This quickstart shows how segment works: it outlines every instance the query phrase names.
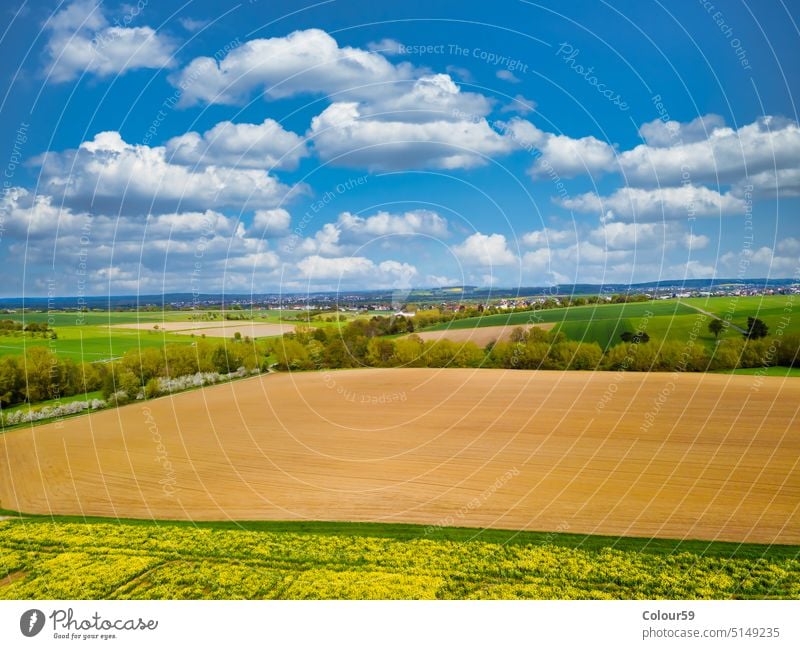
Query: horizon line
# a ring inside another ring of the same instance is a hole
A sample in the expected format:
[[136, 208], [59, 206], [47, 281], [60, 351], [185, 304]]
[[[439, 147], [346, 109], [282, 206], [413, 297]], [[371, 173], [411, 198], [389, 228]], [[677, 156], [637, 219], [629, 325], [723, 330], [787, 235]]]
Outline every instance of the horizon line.
[[348, 293], [355, 294], [402, 291], [469, 289], [474, 291], [511, 292], [527, 289], [543, 291], [557, 289], [562, 286], [567, 287], [595, 287], [599, 289], [606, 287], [625, 287], [632, 288], [660, 284], [679, 286], [688, 282], [708, 282], [712, 284], [757, 284], [762, 283], [766, 286], [771, 283], [800, 284], [800, 279], [788, 277], [784, 278], [767, 278], [763, 277], [743, 278], [722, 278], [665, 279], [636, 282], [617, 282], [599, 283], [581, 282], [546, 285], [493, 286], [461, 285], [437, 286], [423, 286], [408, 288], [368, 288], [336, 290], [324, 289], [316, 291], [294, 292], [277, 290], [258, 292], [229, 292], [223, 291], [199, 293], [194, 291], [170, 291], [159, 293], [105, 294], [77, 295], [21, 295], [0, 297], [0, 302], [14, 300], [78, 300], [110, 298], [151, 298], [170, 296], [193, 296], [197, 298], [205, 296], [229, 296], [233, 297], [281, 296], [319, 295]]

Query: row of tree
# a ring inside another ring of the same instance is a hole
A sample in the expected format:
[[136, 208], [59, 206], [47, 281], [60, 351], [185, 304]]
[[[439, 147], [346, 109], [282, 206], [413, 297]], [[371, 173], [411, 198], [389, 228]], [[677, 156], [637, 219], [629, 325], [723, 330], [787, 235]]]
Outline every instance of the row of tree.
[[31, 338], [40, 335], [43, 337], [49, 337], [56, 338], [56, 332], [46, 323], [31, 322], [25, 325], [21, 322], [9, 319], [4, 319], [0, 321], [0, 335], [11, 335], [30, 334]]
[[149, 385], [151, 394], [160, 378], [174, 378], [195, 374], [199, 372], [214, 372], [225, 375], [243, 367], [248, 371], [258, 368], [266, 369], [267, 364], [266, 351], [263, 344], [240, 340], [213, 342], [206, 339], [200, 339], [190, 345], [175, 343], [167, 344], [162, 348], [133, 349], [127, 352], [118, 360], [106, 364], [102, 383], [100, 388], [106, 398], [121, 391], [132, 397]]
[[243, 367], [249, 371], [267, 366], [267, 350], [263, 344], [243, 341], [223, 341], [217, 342], [201, 339], [191, 344], [170, 343], [160, 348], [133, 349], [127, 352], [119, 359], [109, 363], [76, 363], [71, 359], [56, 355], [46, 347], [38, 346], [29, 347], [24, 356], [0, 356], [0, 405], [4, 408], [24, 402], [33, 403], [101, 390], [106, 398], [121, 391], [134, 396], [154, 379], [179, 377], [204, 372], [231, 373]]
[[[101, 390], [106, 398], [117, 393], [155, 395], [160, 379], [178, 378], [203, 372], [229, 374], [243, 368], [247, 372], [257, 369], [266, 370], [273, 360], [279, 370], [304, 370], [370, 367], [490, 367], [516, 369], [628, 370], [633, 371], [705, 371], [777, 365], [800, 366], [800, 333], [769, 337], [726, 338], [710, 350], [703, 343], [688, 344], [682, 341], [652, 341], [642, 332], [630, 333], [626, 341], [603, 351], [598, 344], [568, 340], [564, 334], [535, 328], [514, 330], [509, 340], [481, 347], [471, 342], [456, 342], [444, 339], [426, 342], [414, 334], [391, 338], [386, 333], [399, 333], [407, 319], [395, 318], [357, 319], [341, 328], [298, 327], [296, 331], [268, 341], [228, 340], [218, 342], [200, 338], [191, 344], [175, 344], [129, 351], [121, 358], [109, 363], [76, 363], [71, 359], [58, 356], [45, 347], [33, 346], [22, 356], [0, 356], [0, 406], [4, 408], [23, 402], [32, 403]], [[757, 324], [747, 331], [762, 331]]]
[[24, 356], [0, 356], [0, 406], [5, 407], [25, 402], [33, 403], [98, 390], [102, 383], [102, 365], [87, 363], [76, 363], [72, 359], [59, 357], [47, 348], [40, 346], [33, 346], [28, 348]]
[[397, 338], [387, 338], [375, 332], [382, 330], [371, 321], [354, 321], [341, 329], [300, 329], [272, 344], [272, 351], [277, 359], [277, 368], [283, 370], [306, 370], [363, 367], [492, 367], [512, 369], [629, 370], [634, 371], [708, 371], [778, 365], [799, 366], [800, 334], [791, 334], [775, 337], [725, 339], [709, 350], [701, 341], [690, 344], [684, 341], [653, 341], [643, 332], [630, 333], [624, 342], [604, 351], [598, 344], [568, 340], [564, 334], [535, 328], [514, 330], [508, 341], [495, 343], [483, 348], [471, 342], [455, 342], [445, 339], [425, 341], [413, 334]]

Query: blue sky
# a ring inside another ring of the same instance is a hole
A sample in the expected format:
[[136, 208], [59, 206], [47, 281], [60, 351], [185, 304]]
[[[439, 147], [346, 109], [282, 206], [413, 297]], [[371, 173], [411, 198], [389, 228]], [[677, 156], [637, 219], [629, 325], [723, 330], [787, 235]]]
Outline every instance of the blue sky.
[[0, 163], [5, 167], [0, 229], [5, 295], [154, 293], [159, 291], [252, 292], [416, 287], [461, 284], [515, 286], [709, 277], [797, 277], [800, 252], [800, 132], [795, 101], [798, 85], [798, 4], [794, 2], [591, 2], [411, 2], [399, 3], [246, 1], [221, 8], [214, 2], [34, 1], [3, 8], [0, 47], [4, 91], [0, 105]]

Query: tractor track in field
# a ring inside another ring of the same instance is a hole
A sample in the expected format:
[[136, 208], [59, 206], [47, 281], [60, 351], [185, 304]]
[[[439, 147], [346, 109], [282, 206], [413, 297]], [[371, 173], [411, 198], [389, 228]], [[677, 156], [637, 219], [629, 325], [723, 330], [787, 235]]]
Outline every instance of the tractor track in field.
[[746, 330], [736, 325], [729, 321], [727, 321], [715, 314], [694, 305], [688, 304], [686, 302], [678, 301], [679, 304], [681, 304], [698, 312], [714, 319], [722, 321], [726, 325], [744, 335], [748, 334]]

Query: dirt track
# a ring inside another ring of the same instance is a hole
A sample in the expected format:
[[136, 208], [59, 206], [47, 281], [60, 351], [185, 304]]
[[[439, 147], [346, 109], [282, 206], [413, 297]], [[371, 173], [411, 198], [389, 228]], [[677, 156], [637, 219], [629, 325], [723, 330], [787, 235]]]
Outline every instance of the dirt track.
[[[24, 512], [192, 519], [278, 519], [375, 520], [662, 537], [800, 543], [800, 427], [798, 420], [800, 380], [768, 378], [745, 376], [455, 370], [389, 369], [269, 375], [85, 416], [0, 435], [0, 504]], [[642, 427], [648, 412], [654, 415], [653, 425]]]

